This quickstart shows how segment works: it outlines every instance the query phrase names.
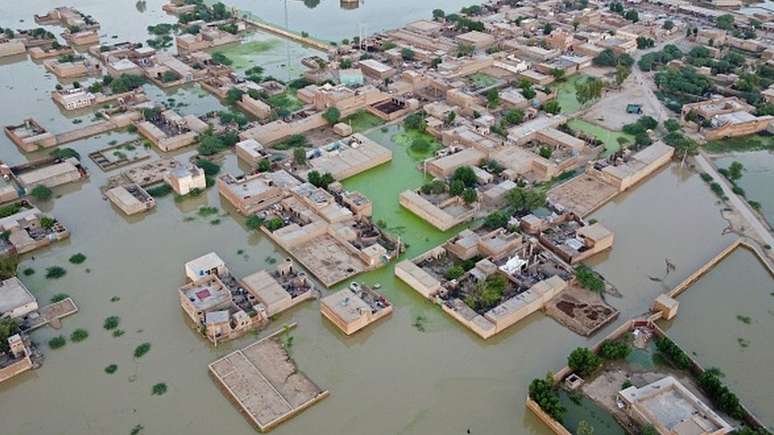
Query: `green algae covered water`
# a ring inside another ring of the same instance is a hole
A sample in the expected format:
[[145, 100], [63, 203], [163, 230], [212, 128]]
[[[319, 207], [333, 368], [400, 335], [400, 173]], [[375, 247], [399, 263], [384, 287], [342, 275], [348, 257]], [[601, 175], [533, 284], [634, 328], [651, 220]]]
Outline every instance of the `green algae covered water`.
[[[43, 304], [57, 293], [68, 293], [81, 308], [58, 332], [47, 327], [31, 335], [45, 356], [43, 367], [0, 385], [0, 418], [3, 435], [57, 435], [128, 434], [135, 427], [143, 427], [142, 434], [252, 434], [254, 430], [210, 380], [206, 364], [256, 339], [253, 335], [213, 348], [187, 325], [175, 289], [184, 282], [183, 262], [214, 250], [237, 276], [245, 276], [285, 256], [267, 238], [244, 227], [244, 220], [211, 189], [198, 197], [176, 203], [171, 197], [160, 198], [154, 212], [126, 219], [100, 195], [99, 187], [109, 177], [84, 156], [111, 143], [137, 138], [132, 134], [120, 131], [73, 143], [90, 174], [89, 180], [55, 189], [55, 199], [35, 205], [59, 218], [73, 233], [69, 240], [24, 257], [20, 269], [32, 268], [34, 274], [20, 277]], [[392, 276], [393, 264], [361, 276], [364, 282], [379, 283], [396, 308], [390, 317], [348, 338], [321, 316], [317, 302], [309, 302], [279, 317], [261, 336], [295, 320], [293, 357], [310, 378], [331, 392], [331, 396], [274, 430], [275, 434], [466, 434], [548, 434], [547, 430], [524, 406], [529, 380], [561, 367], [572, 348], [597, 342], [577, 336], [538, 312], [489, 341], [480, 340]], [[593, 214], [617, 233], [614, 250], [595, 258], [592, 264], [618, 287], [623, 296], [609, 301], [623, 312], [618, 321], [599, 333], [599, 338], [630, 317], [643, 313], [656, 295], [683, 279], [732, 239], [721, 234], [725, 225], [711, 192], [695, 173], [670, 166]], [[398, 206], [398, 192], [419, 186], [425, 179], [417, 167], [423, 157], [411, 154], [397, 127], [377, 128], [367, 135], [394, 150], [392, 162], [345, 181], [345, 186], [366, 193], [375, 203], [375, 217], [410, 246], [403, 258], [410, 258], [452, 236], [435, 230]], [[69, 115], [59, 111], [49, 97], [56, 82], [41, 66], [23, 58], [0, 63], [0, 100], [0, 121], [6, 126], [32, 116], [55, 133], [73, 127], [73, 119], [90, 120], [90, 114]], [[106, 38], [146, 40], [148, 25], [173, 20], [160, 12], [161, 0], [148, 0], [144, 3], [74, 0], [71, 4], [101, 21]], [[167, 93], [148, 88], [154, 99], [173, 98], [182, 113], [197, 113], [225, 109], [217, 100], [193, 86]], [[37, 0], [24, 3], [0, 3], [0, 27], [26, 27], [35, 13], [44, 13], [52, 6], [49, 1]], [[4, 136], [0, 136], [0, 160], [14, 165], [45, 154], [24, 155]], [[89, 339], [52, 351], [45, 343], [56, 334], [68, 337], [77, 327], [89, 330]], [[118, 316], [124, 334], [118, 338], [102, 328], [107, 316]], [[660, 283], [648, 279], [663, 274], [665, 256], [679, 267]], [[243, 171], [233, 154], [226, 157], [221, 170], [237, 174]], [[47, 267], [63, 266], [67, 273], [57, 281], [44, 278]], [[397, 22], [409, 17], [397, 6], [382, 14]], [[163, 381], [169, 388], [163, 396], [152, 396], [152, 386]], [[148, 342], [151, 350], [139, 359], [133, 356], [135, 347]], [[67, 259], [77, 252], [88, 257], [82, 265], [71, 264]], [[171, 155], [185, 162], [195, 151], [191, 148]], [[320, 31], [334, 27], [320, 16], [314, 19]], [[249, 3], [256, 14], [274, 3]], [[200, 212], [201, 207], [217, 207], [217, 215]], [[112, 376], [103, 370], [113, 363], [118, 369]], [[755, 379], [750, 370], [738, 376]], [[423, 5], [427, 17], [433, 5]]]

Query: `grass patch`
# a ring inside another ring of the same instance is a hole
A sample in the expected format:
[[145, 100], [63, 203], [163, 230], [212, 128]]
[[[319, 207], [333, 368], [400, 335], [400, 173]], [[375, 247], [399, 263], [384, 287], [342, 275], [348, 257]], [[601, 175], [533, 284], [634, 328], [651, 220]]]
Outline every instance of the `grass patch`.
[[210, 222], [211, 225], [219, 225], [221, 223], [221, 219], [217, 218], [218, 219], [214, 219], [211, 221]]
[[109, 374], [113, 374], [117, 371], [118, 367], [116, 364], [111, 364], [104, 368], [105, 373]]
[[134, 353], [134, 357], [136, 358], [140, 358], [149, 352], [151, 347], [151, 343], [145, 342], [135, 348]]
[[103, 324], [103, 328], [107, 330], [111, 330], [116, 329], [119, 325], [120, 321], [120, 317], [116, 316], [109, 316], [104, 320]]
[[158, 383], [152, 386], [152, 395], [162, 395], [166, 393], [168, 388], [166, 384], [164, 383]]
[[55, 337], [54, 337], [49, 340], [48, 343], [49, 348], [54, 349], [58, 349], [66, 345], [66, 340], [64, 336], [60, 335]]
[[53, 266], [46, 269], [46, 273], [45, 277], [48, 279], [58, 279], [62, 277], [66, 274], [66, 270], [63, 268], [59, 266]]
[[70, 338], [72, 342], [81, 342], [88, 338], [89, 334], [87, 330], [80, 328], [78, 328], [71, 333]]
[[82, 253], [78, 253], [73, 255], [69, 258], [69, 262], [73, 264], [81, 264], [86, 261], [87, 257], [83, 254]]

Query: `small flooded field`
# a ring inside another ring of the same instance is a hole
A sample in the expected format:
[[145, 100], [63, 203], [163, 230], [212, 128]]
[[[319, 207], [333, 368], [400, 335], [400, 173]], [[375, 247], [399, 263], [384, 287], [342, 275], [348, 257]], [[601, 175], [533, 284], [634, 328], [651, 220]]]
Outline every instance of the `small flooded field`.
[[725, 374], [724, 381], [759, 418], [768, 423], [774, 422], [774, 405], [771, 400], [771, 387], [774, 383], [774, 352], [771, 346], [771, 334], [774, 329], [774, 278], [751, 250], [739, 247], [677, 297], [680, 304], [677, 317], [670, 322], [665, 322], [664, 327], [669, 336], [704, 367], [715, 367]]
[[625, 145], [630, 145], [634, 143], [634, 137], [622, 132], [608, 130], [602, 127], [579, 118], [575, 118], [566, 123], [572, 129], [594, 137], [603, 142], [605, 149], [603, 155], [607, 156], [616, 152], [621, 149], [620, 138], [626, 139]]

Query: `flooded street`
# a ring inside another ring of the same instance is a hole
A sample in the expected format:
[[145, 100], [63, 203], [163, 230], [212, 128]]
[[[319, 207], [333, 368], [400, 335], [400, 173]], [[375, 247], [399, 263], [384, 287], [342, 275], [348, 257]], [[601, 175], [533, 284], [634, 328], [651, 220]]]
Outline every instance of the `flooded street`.
[[[43, 305], [56, 293], [70, 294], [81, 309], [58, 332], [46, 327], [31, 335], [46, 357], [42, 367], [0, 385], [0, 431], [3, 435], [52, 434], [62, 435], [127, 434], [137, 425], [144, 426], [143, 434], [251, 434], [256, 433], [209, 377], [206, 364], [255, 340], [253, 334], [215, 348], [188, 326], [175, 289], [184, 283], [183, 263], [213, 250], [239, 278], [286, 256], [262, 234], [248, 231], [243, 220], [212, 188], [200, 196], [177, 202], [170, 196], [159, 198], [156, 210], [128, 219], [102, 197], [99, 188], [108, 177], [86, 155], [115, 141], [122, 142], [138, 136], [122, 131], [69, 144], [80, 153], [90, 176], [87, 181], [54, 189], [55, 198], [35, 205], [58, 218], [73, 233], [70, 239], [24, 257], [19, 269], [34, 268], [33, 276], [19, 276]], [[622, 312], [618, 319], [588, 341], [538, 312], [485, 343], [393, 276], [393, 264], [357, 278], [368, 283], [378, 283], [395, 308], [392, 316], [348, 338], [320, 315], [318, 301], [307, 302], [279, 316], [260, 336], [297, 321], [291, 353], [299, 368], [330, 393], [330, 397], [273, 430], [273, 434], [465, 434], [549, 434], [549, 430], [524, 407], [529, 381], [564, 366], [567, 353], [577, 346], [591, 345], [623, 322], [646, 311], [654, 298], [686, 277], [735, 238], [721, 233], [725, 225], [714, 196], [697, 174], [672, 164], [591, 215], [617, 234], [614, 249], [593, 259], [592, 265], [617, 287], [623, 296], [607, 300]], [[681, 312], [669, 331], [688, 349], [696, 350], [703, 365], [720, 367], [742, 398], [770, 422], [774, 413], [755, 386], [774, 361], [774, 349], [764, 345], [774, 317], [764, 310], [774, 308], [773, 285], [752, 269], [760, 266], [741, 251], [722, 263], [719, 270], [680, 297]], [[398, 205], [398, 193], [423, 183], [418, 157], [394, 140], [399, 126], [373, 128], [366, 135], [393, 150], [393, 161], [344, 182], [374, 201], [374, 218], [409, 245], [406, 258], [418, 255], [455, 234], [438, 231]], [[359, 10], [341, 10], [337, 1], [323, 0], [313, 9], [300, 1], [288, 2], [292, 28], [335, 40], [355, 34], [358, 20], [368, 24], [368, 32], [429, 16], [434, 6], [454, 11], [469, 1], [367, 1]], [[49, 96], [57, 81], [29, 59], [0, 64], [0, 123], [10, 125], [32, 116], [54, 133], [72, 128], [75, 117], [89, 123], [93, 114], [64, 115]], [[147, 40], [146, 25], [174, 21], [159, 10], [163, 0], [148, 0], [142, 9], [132, 1], [72, 0], [70, 4], [98, 18], [106, 35], [118, 34], [118, 40]], [[173, 97], [183, 115], [226, 109], [196, 85], [165, 93], [147, 84], [146, 93], [157, 102]], [[0, 2], [0, 26], [31, 27], [33, 14], [47, 12], [52, 1], [35, 0], [22, 3]], [[281, 23], [283, 2], [236, 0], [232, 4]], [[16, 165], [47, 153], [23, 155], [5, 135], [0, 135], [0, 161]], [[77, 328], [89, 330], [89, 339], [53, 351], [45, 344], [53, 335], [68, 335]], [[252, 41], [279, 41], [260, 55], [272, 58], [280, 79], [286, 42], [258, 34]], [[731, 324], [734, 328], [717, 348], [706, 342], [713, 328]], [[119, 316], [124, 335], [116, 338], [101, 326], [107, 316]], [[68, 271], [60, 280], [45, 279], [45, 268], [60, 265]], [[222, 172], [242, 173], [235, 155], [227, 155]], [[139, 360], [132, 356], [136, 345], [149, 341], [152, 350]], [[164, 396], [151, 396], [152, 385], [164, 381], [170, 389]], [[218, 207], [219, 216], [203, 216], [196, 212], [202, 206]], [[79, 251], [88, 258], [82, 265], [69, 264], [68, 258]], [[185, 161], [197, 151], [190, 148], [170, 155]], [[741, 298], [742, 290], [748, 308], [723, 306]], [[735, 319], [737, 314], [750, 315], [754, 322], [748, 326]], [[738, 349], [737, 335], [751, 341], [750, 348]], [[678, 268], [665, 277], [666, 258]], [[110, 363], [119, 367], [113, 376], [103, 371]], [[717, 303], [703, 300], [705, 293], [719, 298]], [[705, 327], [689, 326], [699, 320]]]

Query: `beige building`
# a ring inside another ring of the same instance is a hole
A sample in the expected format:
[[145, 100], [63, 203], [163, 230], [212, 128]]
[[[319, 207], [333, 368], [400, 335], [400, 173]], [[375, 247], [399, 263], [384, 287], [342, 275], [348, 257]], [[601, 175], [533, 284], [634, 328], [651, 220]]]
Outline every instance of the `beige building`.
[[392, 159], [392, 151], [361, 134], [356, 133], [351, 136], [322, 147], [307, 152], [307, 163], [312, 169], [322, 173], [329, 173], [337, 180], [343, 180], [388, 162]]
[[132, 215], [153, 209], [156, 205], [154, 198], [147, 193], [142, 187], [136, 184], [127, 184], [110, 189], [105, 192], [105, 196], [124, 213], [127, 215]]
[[218, 177], [217, 184], [219, 193], [243, 215], [249, 215], [278, 202], [288, 195], [287, 189], [300, 185], [300, 181], [284, 170], [274, 172], [260, 173], [235, 177], [230, 174], [225, 174]]
[[354, 282], [350, 287], [329, 295], [320, 300], [320, 312], [345, 334], [350, 335], [386, 316], [392, 312], [392, 305], [386, 298], [375, 291]]
[[455, 36], [455, 39], [461, 43], [472, 46], [480, 50], [487, 49], [495, 44], [495, 38], [492, 34], [476, 31], [472, 31]]
[[642, 387], [631, 386], [619, 392], [617, 398], [623, 405], [623, 410], [630, 416], [642, 424], [649, 424], [656, 428], [659, 434], [670, 435], [721, 435], [731, 432], [735, 429], [717, 414], [677, 380], [670, 375]]
[[695, 115], [700, 126], [708, 123], [709, 127], [701, 127], [700, 131], [707, 140], [719, 139], [753, 134], [767, 129], [774, 120], [774, 116], [757, 116], [752, 114], [756, 109], [737, 97], [725, 97], [684, 105], [681, 114], [684, 119]]
[[23, 41], [18, 39], [14, 39], [0, 38], [0, 58], [5, 57], [17, 55], [25, 53], [26, 47]]
[[37, 311], [39, 307], [36, 299], [21, 281], [17, 277], [13, 277], [0, 281], [0, 317], [7, 316], [16, 319], [20, 319], [33, 312]]
[[189, 115], [181, 116], [172, 110], [167, 110], [162, 112], [158, 118], [149, 120], [144, 120], [136, 123], [138, 132], [161, 150], [165, 152], [173, 151], [187, 146], [193, 144], [196, 140], [198, 134], [206, 130], [209, 126], [194, 115]]
[[172, 187], [176, 194], [181, 195], [186, 195], [195, 190], [203, 191], [206, 187], [206, 179], [204, 170], [192, 164], [190, 167], [179, 166], [173, 170], [164, 177], [164, 181]]
[[259, 162], [269, 157], [263, 145], [253, 139], [248, 139], [238, 142], [235, 146], [235, 150], [237, 157], [248, 163], [252, 168], [256, 167]]

